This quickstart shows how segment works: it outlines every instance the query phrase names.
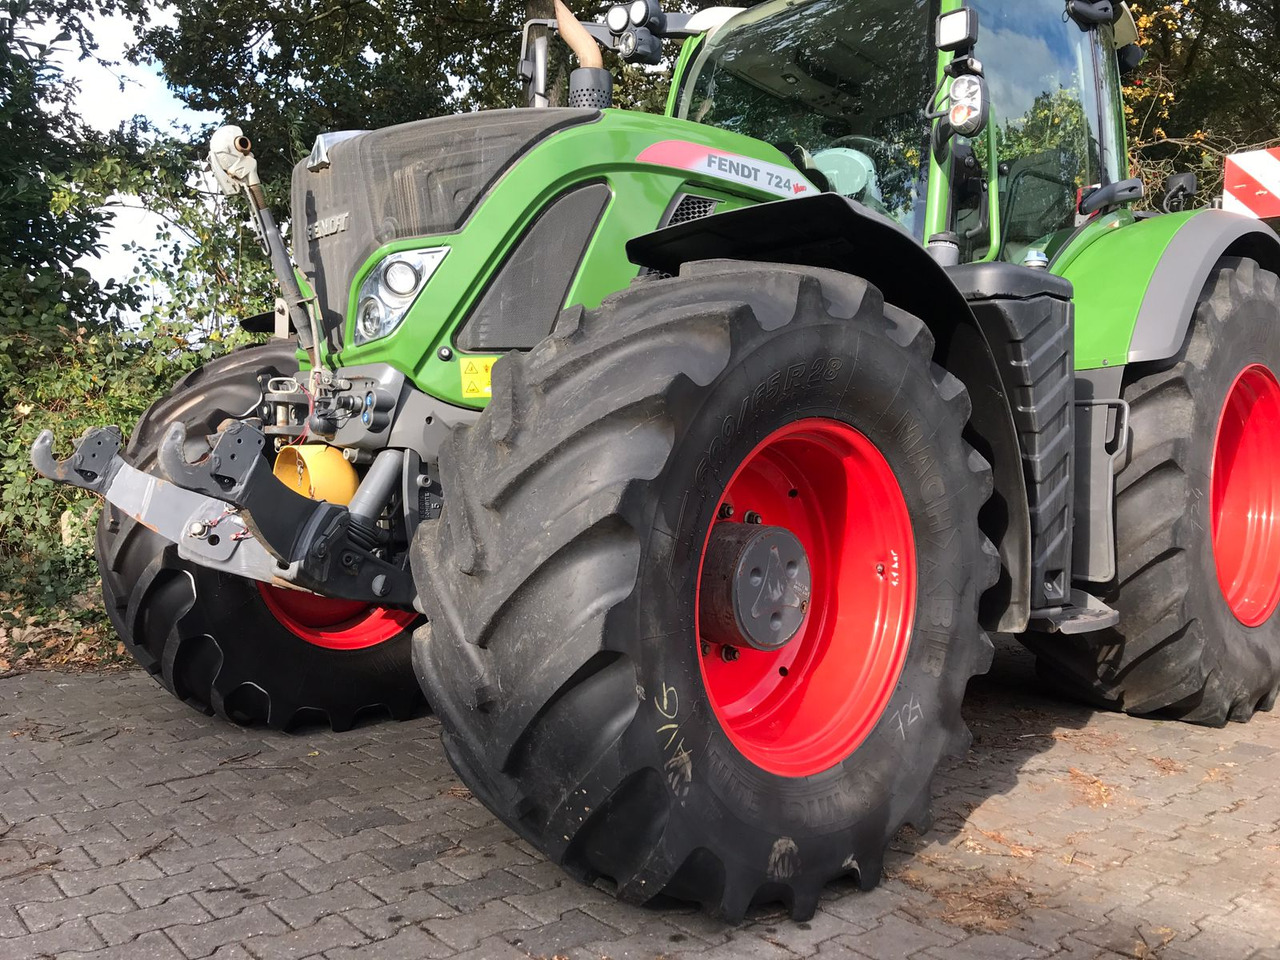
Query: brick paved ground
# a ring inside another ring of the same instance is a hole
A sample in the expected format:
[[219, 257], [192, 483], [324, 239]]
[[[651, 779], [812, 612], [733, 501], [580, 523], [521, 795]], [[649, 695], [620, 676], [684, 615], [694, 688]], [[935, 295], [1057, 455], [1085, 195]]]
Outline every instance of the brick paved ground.
[[0, 958], [119, 958], [133, 960], [268, 958], [585, 957], [927, 958], [931, 960], [1044, 957], [1228, 960], [1280, 957], [1280, 716], [1218, 731], [1093, 714], [1037, 693], [1026, 657], [1003, 651], [993, 676], [975, 684], [965, 711], [978, 739], [971, 757], [950, 767], [937, 783], [939, 827], [926, 838], [900, 838], [883, 887], [871, 894], [832, 888], [813, 922], [798, 924], [765, 912], [735, 930], [685, 910], [639, 910], [573, 884], [500, 825], [458, 785], [443, 757], [434, 720], [290, 737], [243, 730], [195, 715], [138, 673], [102, 676], [36, 674], [0, 681]]

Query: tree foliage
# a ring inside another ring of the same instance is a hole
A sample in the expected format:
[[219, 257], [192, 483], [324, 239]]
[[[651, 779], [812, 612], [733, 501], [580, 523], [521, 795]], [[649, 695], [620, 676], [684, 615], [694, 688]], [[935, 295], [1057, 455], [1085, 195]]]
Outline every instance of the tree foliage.
[[[94, 132], [79, 119], [74, 108], [76, 89], [58, 67], [58, 54], [94, 56], [93, 40], [84, 20], [89, 4], [19, 3], [12, 4], [0, 64], [0, 117], [8, 148], [0, 153], [0, 444], [0, 591], [0, 619], [19, 620], [67, 608], [93, 582], [92, 526], [97, 499], [34, 477], [26, 453], [40, 429], [53, 428], [63, 443], [92, 426], [115, 422], [127, 427], [175, 379], [219, 350], [227, 334], [209, 319], [213, 307], [225, 305], [232, 311], [259, 305], [268, 286], [260, 272], [248, 279], [228, 267], [227, 247], [237, 239], [237, 223], [188, 187], [195, 157], [179, 145], [150, 142], [141, 128], [123, 129], [109, 136]], [[138, 250], [135, 274], [98, 284], [84, 267], [85, 258], [99, 255], [113, 206], [137, 202], [162, 211], [167, 219], [153, 247]], [[225, 303], [227, 290], [253, 288], [240, 303]], [[208, 281], [220, 276], [216, 291]], [[84, 614], [95, 623], [99, 612]]]
[[1269, 0], [1136, 0], [1133, 5], [1147, 59], [1130, 80], [1126, 95], [1131, 142], [1140, 171], [1148, 181], [1148, 193], [1173, 171], [1192, 169], [1199, 173], [1202, 197], [1221, 194], [1224, 156], [1243, 150], [1280, 144], [1280, 5]]

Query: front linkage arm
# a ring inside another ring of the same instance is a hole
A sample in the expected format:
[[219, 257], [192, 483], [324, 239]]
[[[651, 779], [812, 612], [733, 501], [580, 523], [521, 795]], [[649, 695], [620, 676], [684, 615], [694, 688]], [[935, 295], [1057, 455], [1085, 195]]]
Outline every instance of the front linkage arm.
[[90, 429], [76, 443], [75, 453], [60, 462], [53, 453], [53, 433], [42, 431], [32, 448], [31, 457], [37, 472], [50, 479], [90, 490], [178, 546], [180, 555], [196, 563], [275, 585], [302, 588], [330, 597], [411, 606], [416, 595], [406, 560], [397, 566], [377, 555], [366, 530], [355, 524], [346, 507], [302, 497], [277, 480], [263, 454], [267, 438], [251, 424], [231, 420], [217, 433], [209, 453], [193, 464], [185, 458], [186, 430], [181, 424], [173, 424], [159, 445], [158, 460], [163, 479], [135, 469], [120, 456], [122, 437], [117, 426]]

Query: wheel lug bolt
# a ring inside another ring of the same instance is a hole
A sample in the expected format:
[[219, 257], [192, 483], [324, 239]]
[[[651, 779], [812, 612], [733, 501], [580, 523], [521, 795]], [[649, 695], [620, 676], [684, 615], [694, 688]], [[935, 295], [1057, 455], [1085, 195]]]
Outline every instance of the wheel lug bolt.
[[726, 662], [734, 662], [738, 660], [741, 652], [735, 647], [730, 645], [726, 645], [721, 648], [721, 657]]
[[719, 517], [722, 519], [730, 519], [734, 514], [734, 506], [730, 503], [723, 503], [719, 509]]
[[743, 521], [748, 524], [762, 524], [763, 520], [762, 516], [757, 511], [748, 511], [744, 516]]
[[702, 656], [708, 656], [710, 653], [710, 644], [706, 641], [701, 641], [700, 646]]

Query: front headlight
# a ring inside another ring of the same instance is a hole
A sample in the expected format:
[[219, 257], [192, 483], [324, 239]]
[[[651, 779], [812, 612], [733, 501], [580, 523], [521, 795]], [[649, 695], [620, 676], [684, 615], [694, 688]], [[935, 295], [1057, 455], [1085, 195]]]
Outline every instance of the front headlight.
[[398, 328], [422, 290], [448, 254], [450, 248], [431, 248], [392, 254], [379, 263], [369, 274], [362, 284], [357, 302], [354, 330], [354, 344], [360, 345], [385, 337]]

